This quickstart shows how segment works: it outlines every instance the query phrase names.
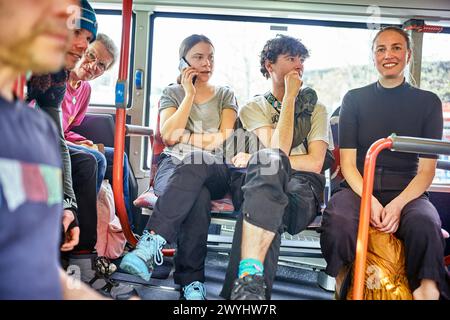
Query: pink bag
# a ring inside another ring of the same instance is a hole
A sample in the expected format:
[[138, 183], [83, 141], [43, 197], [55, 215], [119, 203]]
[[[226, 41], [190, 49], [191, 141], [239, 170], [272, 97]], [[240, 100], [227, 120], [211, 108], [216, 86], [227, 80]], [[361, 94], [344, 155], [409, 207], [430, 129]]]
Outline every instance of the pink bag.
[[114, 198], [112, 188], [108, 181], [109, 180], [103, 180], [98, 196], [97, 203], [98, 222], [97, 223], [97, 238], [96, 249], [99, 256], [104, 256], [111, 259], [115, 259], [121, 256], [124, 250], [126, 243], [126, 239], [119, 220], [115, 213], [115, 209]]

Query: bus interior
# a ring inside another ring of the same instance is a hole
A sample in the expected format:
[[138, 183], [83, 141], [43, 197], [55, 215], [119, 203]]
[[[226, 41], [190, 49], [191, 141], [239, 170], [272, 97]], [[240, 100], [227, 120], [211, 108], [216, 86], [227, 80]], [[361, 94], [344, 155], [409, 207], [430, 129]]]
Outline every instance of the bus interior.
[[[129, 62], [126, 70], [118, 63], [102, 77], [92, 82], [92, 96], [87, 115], [81, 125], [74, 130], [98, 144], [114, 147], [117, 139], [123, 139], [123, 149], [127, 153], [132, 173], [129, 179], [132, 201], [148, 190], [154, 175], [155, 161], [163, 147], [158, 139], [158, 102], [164, 88], [175, 81], [178, 74], [178, 44], [187, 36], [194, 33], [204, 34], [211, 38], [216, 48], [214, 81], [234, 88], [239, 107], [256, 94], [265, 92], [269, 84], [259, 72], [259, 52], [266, 40], [278, 34], [284, 34], [302, 39], [310, 50], [311, 56], [306, 63], [304, 78], [307, 85], [315, 88], [330, 116], [339, 107], [343, 96], [349, 90], [373, 82], [376, 78], [370, 52], [370, 40], [380, 27], [390, 25], [400, 26], [409, 31], [413, 42], [413, 62], [410, 66], [410, 79], [416, 86], [435, 92], [443, 102], [444, 128], [444, 140], [450, 140], [450, 2], [446, 0], [423, 1], [415, 0], [368, 1], [336, 0], [132, 0], [132, 7], [128, 47], [124, 45], [122, 38], [125, 31], [122, 0], [90, 0], [98, 16], [99, 31], [110, 36], [121, 49], [121, 54]], [[272, 296], [273, 300], [334, 300], [335, 281], [324, 272], [326, 265], [320, 251], [320, 234], [316, 231], [321, 218], [319, 212], [316, 221], [306, 230], [294, 236], [286, 233], [283, 237], [278, 269]], [[126, 299], [133, 295], [148, 300], [179, 300], [178, 288], [173, 282], [173, 256], [177, 246], [167, 245], [165, 252], [164, 264], [155, 269], [149, 282], [126, 273], [119, 269], [106, 278], [97, 272], [90, 255], [75, 254], [70, 257], [68, 272], [79, 276], [101, 292], [116, 299]], [[213, 209], [208, 238], [208, 253], [206, 261], [207, 300], [218, 300], [228, 261], [236, 214], [225, 202], [225, 208]], [[445, 229], [450, 230], [450, 174], [447, 156], [440, 156], [440, 166], [430, 190], [431, 200], [438, 210]], [[127, 235], [127, 240], [138, 238], [152, 212], [151, 206], [143, 208], [133, 205], [133, 226], [127, 226], [133, 235]], [[336, 183], [334, 172], [327, 172], [324, 207]], [[120, 72], [128, 76], [120, 81], [125, 94], [117, 101], [117, 82]], [[119, 114], [123, 131], [117, 135], [117, 121]], [[450, 240], [446, 239], [446, 256], [450, 255]], [[135, 243], [128, 241], [127, 250], [131, 249]], [[331, 117], [331, 124], [337, 124], [337, 117]], [[120, 259], [112, 261], [119, 267]], [[124, 217], [120, 217], [124, 228]], [[338, 133], [333, 132], [334, 140]]]

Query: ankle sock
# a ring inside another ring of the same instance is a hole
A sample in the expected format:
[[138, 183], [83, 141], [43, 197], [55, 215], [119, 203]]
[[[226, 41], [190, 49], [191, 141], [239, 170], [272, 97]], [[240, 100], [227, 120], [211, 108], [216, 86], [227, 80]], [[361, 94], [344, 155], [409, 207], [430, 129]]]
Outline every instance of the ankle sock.
[[244, 259], [240, 261], [238, 277], [242, 278], [248, 275], [252, 275], [256, 274], [259, 275], [263, 275], [264, 268], [262, 262], [256, 259], [250, 258], [248, 259]]

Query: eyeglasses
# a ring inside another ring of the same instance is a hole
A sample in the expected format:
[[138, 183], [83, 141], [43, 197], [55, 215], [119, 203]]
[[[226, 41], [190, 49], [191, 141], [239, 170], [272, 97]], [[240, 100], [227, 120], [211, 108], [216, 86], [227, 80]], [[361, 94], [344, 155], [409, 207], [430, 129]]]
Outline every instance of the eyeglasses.
[[90, 50], [88, 50], [85, 52], [85, 56], [90, 63], [93, 62], [94, 62], [95, 67], [98, 68], [99, 71], [104, 72], [107, 68], [106, 64], [104, 62], [100, 61], [94, 52]]

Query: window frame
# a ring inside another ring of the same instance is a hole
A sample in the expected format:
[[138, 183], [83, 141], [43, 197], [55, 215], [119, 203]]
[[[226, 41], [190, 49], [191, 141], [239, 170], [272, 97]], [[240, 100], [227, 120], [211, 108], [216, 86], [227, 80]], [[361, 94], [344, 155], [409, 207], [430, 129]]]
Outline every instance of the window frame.
[[[128, 77], [127, 81], [128, 83], [127, 102], [126, 107], [127, 109], [131, 108], [132, 104], [133, 84], [134, 75], [133, 77], [134, 63], [135, 34], [136, 26], [136, 16], [135, 12], [132, 12], [131, 23], [130, 47], [129, 64]], [[95, 9], [96, 15], [105, 15], [122, 16], [122, 11], [114, 9]], [[104, 108], [115, 108], [115, 104], [111, 104], [101, 103], [103, 104], [95, 103], [89, 103], [89, 107]], [[118, 48], [119, 52], [118, 60], [115, 62], [120, 65], [120, 58], [122, 54], [122, 47], [121, 43], [116, 44]], [[116, 80], [117, 82], [118, 75]], [[114, 90], [115, 93], [115, 87]]]
[[[450, 35], [450, 27], [444, 27], [442, 31], [438, 33], [423, 33], [420, 45], [420, 83], [419, 88], [426, 90], [430, 90], [430, 88], [424, 87], [424, 82], [422, 76], [422, 72], [424, 65], [424, 61], [423, 50], [425, 43], [426, 45], [425, 36], [428, 34], [441, 34]], [[437, 181], [436, 177], [440, 169], [436, 169], [436, 174], [431, 187], [430, 186], [430, 191], [438, 191], [442, 192], [442, 190], [447, 190], [444, 192], [449, 192], [450, 189], [450, 172], [447, 172], [446, 176], [449, 176], [444, 178], [443, 181]], [[445, 132], [446, 123], [450, 129], [450, 120], [445, 122], [444, 108], [443, 110], [443, 122], [444, 120], [443, 126], [442, 139], [445, 140]], [[443, 107], [444, 103], [450, 104], [450, 101], [441, 101]], [[438, 155], [440, 160], [442, 155]], [[445, 159], [443, 160], [450, 161]]]
[[[232, 21], [245, 22], [268, 23], [276, 25], [299, 25], [314, 26], [329, 27], [348, 28], [369, 30], [368, 26], [366, 22], [336, 21], [313, 19], [285, 18], [236, 15], [215, 14], [201, 13], [190, 13], [170, 12], [156, 11], [149, 15], [149, 46], [147, 58], [148, 63], [146, 72], [147, 78], [146, 88], [147, 96], [144, 103], [144, 125], [149, 126], [151, 122], [157, 119], [150, 119], [151, 111], [151, 100], [150, 102], [152, 79], [152, 61], [154, 37], [154, 32], [155, 20], [159, 18], [174, 18], [200, 20]], [[148, 170], [151, 168], [147, 165], [150, 148], [148, 138], [144, 142], [144, 156], [143, 169]], [[380, 23], [380, 27], [391, 26], [395, 26], [402, 27], [402, 24]], [[450, 33], [450, 27], [444, 27], [441, 33]], [[440, 186], [445, 184], [439, 183]], [[436, 184], [433, 181], [432, 185]]]

